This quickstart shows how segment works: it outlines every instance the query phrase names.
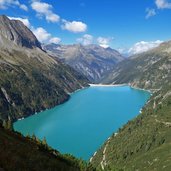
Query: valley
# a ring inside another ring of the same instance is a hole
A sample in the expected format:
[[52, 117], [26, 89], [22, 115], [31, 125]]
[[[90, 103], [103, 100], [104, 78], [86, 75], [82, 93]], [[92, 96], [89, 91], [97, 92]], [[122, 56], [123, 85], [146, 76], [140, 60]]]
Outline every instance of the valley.
[[109, 87], [101, 85], [102, 86], [91, 86], [87, 88], [80, 90], [72, 94], [70, 100], [61, 105], [57, 106], [53, 109], [44, 111], [26, 119], [18, 121], [14, 123], [14, 129], [24, 135], [31, 135], [35, 134], [38, 138], [43, 139], [45, 136], [49, 145], [63, 154], [68, 153], [73, 155], [86, 161], [90, 159], [96, 150], [100, 148], [100, 147], [111, 134], [116, 131], [122, 126], [130, 120], [137, 116], [140, 110], [150, 97], [150, 93], [145, 91], [140, 90], [136, 90], [128, 86], [109, 86]]
[[[171, 41], [162, 41], [150, 42], [150, 49], [146, 48], [146, 42], [142, 41], [136, 44], [138, 52], [140, 44], [143, 50], [138, 53], [132, 53], [128, 58], [121, 54], [122, 49], [115, 50], [109, 46], [114, 37], [97, 37], [96, 39], [90, 35], [82, 35], [82, 29], [88, 30], [86, 25], [79, 21], [75, 21], [71, 22], [59, 17], [59, 24], [64, 35], [70, 35], [64, 31], [69, 31], [83, 37], [77, 38], [77, 43], [67, 45], [60, 43], [60, 39], [54, 37], [41, 27], [36, 28], [30, 25], [29, 20], [13, 19], [4, 15], [0, 15], [0, 148], [0, 170], [4, 171], [23, 170], [29, 170], [94, 171], [135, 171], [149, 171], [153, 170], [160, 171], [170, 171], [171, 167], [170, 159], [171, 155], [171, 147], [170, 143], [171, 139], [171, 117], [170, 113], [171, 109]], [[54, 24], [55, 19], [57, 23], [57, 15], [52, 13], [52, 6], [47, 3], [41, 4], [41, 1], [34, 1], [32, 4], [32, 10], [38, 10], [35, 3], [39, 3], [39, 12], [35, 15], [41, 19], [45, 18], [49, 24]], [[12, 3], [20, 8], [27, 9], [19, 3]], [[0, 1], [0, 9], [7, 9], [10, 5], [4, 7]], [[42, 12], [42, 8], [46, 8], [45, 12]], [[44, 39], [46, 43], [39, 41]], [[84, 41], [85, 37], [90, 39]]]
[[49, 44], [47, 45], [43, 45], [43, 49], [47, 51], [47, 52], [55, 57], [60, 60], [74, 68], [77, 71], [85, 76], [92, 82], [94, 82], [99, 83], [103, 76], [110, 72], [114, 68], [116, 64], [126, 59], [117, 51], [111, 48], [104, 48], [100, 46], [92, 44], [93, 45], [86, 45], [84, 46], [80, 44], [70, 45], [63, 45]]

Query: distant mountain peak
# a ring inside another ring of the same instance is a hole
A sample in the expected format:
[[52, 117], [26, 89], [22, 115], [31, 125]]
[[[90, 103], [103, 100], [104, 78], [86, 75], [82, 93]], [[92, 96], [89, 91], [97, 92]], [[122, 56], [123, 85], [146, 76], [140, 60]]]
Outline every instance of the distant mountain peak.
[[61, 60], [75, 69], [80, 73], [84, 75], [90, 80], [94, 82], [96, 82], [100, 81], [103, 76], [107, 73], [111, 71], [115, 66], [115, 64], [124, 60], [124, 57], [117, 51], [111, 48], [104, 48], [96, 44], [85, 45], [85, 46], [81, 44], [65, 45], [58, 44], [58, 45], [53, 44], [49, 44], [47, 45], [43, 45], [44, 50], [45, 50], [50, 54]]
[[3, 40], [6, 39], [8, 41], [12, 42], [19, 46], [30, 48], [32, 48], [37, 47], [41, 49], [41, 45], [40, 43], [35, 36], [22, 22], [18, 20], [10, 20], [7, 16], [3, 15], [1, 15], [0, 18], [0, 39], [1, 45], [5, 46], [7, 42]]

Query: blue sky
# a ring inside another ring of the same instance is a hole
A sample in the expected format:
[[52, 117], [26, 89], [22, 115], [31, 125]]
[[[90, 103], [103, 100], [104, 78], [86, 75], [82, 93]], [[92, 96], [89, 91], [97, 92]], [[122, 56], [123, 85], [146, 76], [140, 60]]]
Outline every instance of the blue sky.
[[27, 0], [29, 1], [21, 0], [0, 0], [0, 14], [4, 14], [13, 18], [24, 19], [25, 23], [36, 35], [40, 41], [46, 43], [53, 42], [65, 44], [81, 43], [86, 44], [97, 43], [104, 47], [110, 46], [113, 48], [123, 51], [131, 51], [131, 47], [133, 53], [138, 49], [147, 49], [150, 47], [156, 46], [163, 41], [171, 39], [171, 24], [170, 20], [171, 16], [171, 0]]

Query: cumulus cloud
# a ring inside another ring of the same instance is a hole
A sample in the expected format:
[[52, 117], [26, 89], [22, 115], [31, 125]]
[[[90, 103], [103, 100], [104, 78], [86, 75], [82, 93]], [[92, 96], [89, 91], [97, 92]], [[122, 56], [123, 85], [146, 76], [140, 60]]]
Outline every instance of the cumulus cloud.
[[146, 19], [150, 18], [151, 17], [156, 15], [156, 13], [155, 9], [151, 8], [153, 9], [147, 8], [146, 11]]
[[59, 22], [60, 18], [57, 14], [53, 13], [52, 9], [53, 9], [52, 5], [50, 5], [50, 4], [38, 1], [33, 1], [31, 4], [32, 9], [36, 11], [37, 12], [37, 16], [41, 17], [45, 17], [45, 19], [49, 22], [56, 23], [54, 22]]
[[23, 22], [23, 24], [29, 28], [31, 27], [31, 25], [28, 19], [27, 18], [13, 17], [9, 17], [9, 16], [7, 17], [11, 20], [21, 20], [19, 21]]
[[17, 0], [0, 0], [0, 9], [6, 9], [10, 7], [16, 6], [23, 10], [28, 11], [28, 9], [26, 5], [22, 4]]
[[56, 43], [57, 44], [61, 42], [61, 39], [57, 37], [54, 37], [43, 28], [41, 27], [37, 27], [39, 28], [34, 29], [36, 28], [32, 28], [32, 30], [34, 34], [41, 43]]
[[85, 32], [87, 29], [87, 25], [84, 23], [80, 21], [74, 21], [70, 22], [70, 21], [63, 20], [63, 22], [62, 26], [61, 26], [63, 30], [67, 30], [71, 32], [76, 33]]
[[24, 10], [27, 11], [28, 11], [28, 7], [26, 5], [22, 4], [21, 3], [19, 7]]
[[168, 2], [168, 0], [155, 0], [155, 3], [158, 9], [171, 9], [171, 2]]
[[[53, 6], [52, 5], [48, 3], [42, 2], [39, 0], [32, 0], [31, 6], [34, 11], [36, 11], [37, 17], [41, 18], [45, 17], [45, 19], [49, 22], [56, 23], [54, 22], [59, 22], [60, 20], [60, 16], [56, 14], [51, 10], [53, 10]], [[64, 19], [63, 19], [61, 23], [61, 27], [63, 30], [67, 30], [74, 33], [78, 33], [85, 32], [87, 29], [87, 25], [84, 23], [80, 21], [68, 21]]]
[[33, 32], [37, 38], [40, 42], [44, 42], [48, 41], [51, 37], [51, 34], [47, 32], [44, 28], [40, 27], [39, 27], [35, 29], [32, 29]]
[[61, 42], [61, 39], [57, 37], [54, 37], [50, 39], [49, 42], [49, 43], [53, 43], [58, 44]]
[[114, 39], [112, 38], [99, 37], [97, 38], [97, 42], [101, 47], [106, 48], [110, 47], [109, 46], [109, 43]]
[[132, 47], [128, 50], [128, 54], [131, 55], [137, 54], [148, 51], [149, 50], [159, 46], [163, 41], [159, 40], [155, 41], [151, 41], [149, 42], [143, 41], [137, 42], [137, 43], [132, 46], [134, 47]]
[[83, 35], [81, 38], [76, 39], [78, 40], [76, 41], [84, 45], [88, 45], [93, 43], [93, 36], [88, 34]]

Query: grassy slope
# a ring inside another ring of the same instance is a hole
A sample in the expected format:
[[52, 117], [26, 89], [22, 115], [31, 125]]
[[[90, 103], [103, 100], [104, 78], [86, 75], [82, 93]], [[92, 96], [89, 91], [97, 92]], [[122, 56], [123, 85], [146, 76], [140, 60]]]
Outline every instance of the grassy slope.
[[[170, 170], [171, 166], [170, 160], [171, 156], [171, 117], [170, 113], [171, 109], [171, 98], [169, 97], [163, 101], [161, 105], [159, 105], [154, 111], [152, 106], [154, 102], [153, 100], [143, 109], [142, 113], [138, 117], [133, 120], [128, 122], [124, 127], [119, 130], [117, 136], [114, 135], [113, 134], [105, 153], [106, 155], [107, 166], [108, 170], [117, 170], [121, 169], [126, 170], [136, 170], [136, 169], [144, 171], [145, 170]], [[102, 161], [105, 144], [98, 152], [93, 161], [94, 166], [101, 168], [100, 161]]]
[[166, 85], [171, 85], [171, 75], [170, 77], [171, 71], [171, 53], [167, 53], [153, 50], [152, 51], [145, 53], [133, 58], [126, 61], [122, 62], [108, 75], [104, 78], [102, 82], [109, 83], [121, 84], [124, 83], [129, 83], [133, 85], [141, 88], [150, 89], [158, 89], [162, 87], [163, 85], [168, 84]]
[[[21, 135], [17, 133], [12, 132], [1, 127], [0, 128], [0, 168], [2, 168], [6, 171], [10, 171], [14, 170], [21, 171], [25, 170], [26, 171], [44, 171], [52, 170], [55, 171], [76, 171], [85, 170], [83, 171], [93, 170], [90, 166], [88, 170], [88, 168], [84, 162], [73, 157], [72, 156], [62, 155], [58, 152], [54, 150], [49, 150], [39, 143], [29, 138], [25, 138]], [[53, 154], [55, 153], [56, 155]]]
[[[98, 150], [97, 155], [93, 159], [93, 165], [99, 169], [101, 169], [101, 163], [105, 154], [105, 159], [106, 163], [105, 170], [126, 170], [130, 171], [135, 170], [143, 171], [145, 170], [149, 171], [154, 170], [164, 170], [168, 171], [171, 169], [171, 165], [170, 161], [171, 157], [171, 114], [171, 92], [170, 59], [170, 53], [160, 52], [163, 47], [159, 47], [159, 48], [155, 50], [141, 55], [137, 58], [128, 61], [125, 64], [121, 63], [116, 70], [120, 71], [118, 75], [114, 71], [106, 80], [106, 81], [118, 83], [129, 83], [134, 86], [143, 88], [154, 89], [161, 89], [156, 91], [151, 98], [149, 103], [145, 106], [142, 112], [138, 117], [133, 120], [128, 122], [123, 128], [119, 129], [117, 135], [112, 135], [111, 139], [104, 144], [101, 149]], [[104, 155], [104, 150], [106, 146], [108, 143], [106, 150]]]

